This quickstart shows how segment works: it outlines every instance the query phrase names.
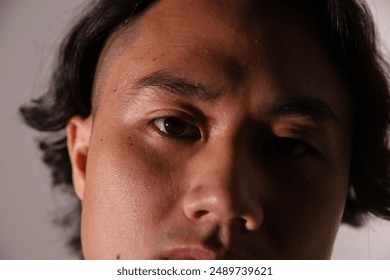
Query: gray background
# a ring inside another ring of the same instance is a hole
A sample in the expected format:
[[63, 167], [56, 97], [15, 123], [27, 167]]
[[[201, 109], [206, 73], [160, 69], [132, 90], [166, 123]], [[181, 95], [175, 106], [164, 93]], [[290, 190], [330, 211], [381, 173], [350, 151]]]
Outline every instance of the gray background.
[[[32, 139], [37, 135], [23, 124], [17, 114], [18, 106], [27, 102], [30, 98], [39, 96], [45, 89], [56, 49], [75, 12], [79, 11], [85, 0], [0, 0], [0, 133], [0, 259], [72, 259], [73, 257], [64, 246], [64, 233], [50, 223], [57, 210], [57, 204], [66, 205], [60, 196], [50, 191], [49, 173], [40, 160], [40, 155]], [[373, 219], [363, 228], [357, 230], [342, 225], [335, 245], [333, 259], [390, 259], [390, 223]], [[390, 47], [390, 0], [371, 0], [370, 3], [386, 45]]]

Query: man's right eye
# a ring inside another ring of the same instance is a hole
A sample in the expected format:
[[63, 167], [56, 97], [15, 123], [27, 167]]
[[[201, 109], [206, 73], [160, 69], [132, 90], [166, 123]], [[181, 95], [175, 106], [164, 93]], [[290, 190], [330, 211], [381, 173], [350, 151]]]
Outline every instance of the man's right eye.
[[161, 117], [153, 120], [153, 124], [163, 133], [169, 136], [178, 138], [199, 139], [201, 138], [201, 134], [199, 129], [195, 126], [187, 122], [176, 117]]

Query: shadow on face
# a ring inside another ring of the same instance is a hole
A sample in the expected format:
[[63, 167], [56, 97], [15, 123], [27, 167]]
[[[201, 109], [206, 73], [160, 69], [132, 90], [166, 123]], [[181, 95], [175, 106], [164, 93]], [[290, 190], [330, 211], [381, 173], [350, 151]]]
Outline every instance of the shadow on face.
[[349, 183], [350, 136], [351, 116], [347, 90], [324, 45], [307, 18], [297, 13], [259, 1], [194, 1], [164, 0], [157, 3], [134, 23], [121, 29], [111, 37], [102, 54], [95, 83], [95, 94], [99, 94], [98, 108], [93, 119], [72, 118], [68, 126], [69, 148], [72, 160], [74, 184], [83, 206], [82, 221], [82, 241], [85, 258], [164, 259], [320, 259], [329, 258], [343, 210]]

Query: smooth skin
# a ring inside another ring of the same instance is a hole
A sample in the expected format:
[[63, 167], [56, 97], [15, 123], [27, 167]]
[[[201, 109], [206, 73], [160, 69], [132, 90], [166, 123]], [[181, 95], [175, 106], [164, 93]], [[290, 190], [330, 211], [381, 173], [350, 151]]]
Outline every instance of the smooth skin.
[[74, 188], [82, 203], [82, 242], [85, 259], [329, 259], [340, 222], [348, 192], [352, 112], [348, 90], [326, 47], [307, 16], [264, 1], [236, 0], [160, 0], [135, 22], [128, 24], [112, 35], [105, 47], [98, 66], [94, 87], [94, 113], [86, 119], [75, 115], [67, 125], [69, 155], [72, 162]]

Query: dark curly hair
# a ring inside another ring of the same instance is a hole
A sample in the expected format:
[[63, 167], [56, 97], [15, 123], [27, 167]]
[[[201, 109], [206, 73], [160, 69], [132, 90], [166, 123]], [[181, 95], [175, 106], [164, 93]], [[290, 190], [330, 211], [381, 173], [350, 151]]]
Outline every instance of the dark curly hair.
[[[377, 32], [369, 9], [363, 0], [299, 0], [287, 1], [281, 0], [288, 8], [303, 11], [312, 18], [333, 56], [334, 62], [341, 70], [352, 97], [354, 109], [354, 124], [350, 173], [351, 185], [343, 217], [344, 222], [357, 226], [362, 223], [362, 217], [369, 213], [390, 221], [390, 153], [388, 137], [390, 123], [389, 69], [379, 49]], [[125, 24], [131, 24], [134, 19], [141, 16], [157, 0], [100, 0], [91, 2], [89, 9], [85, 11], [64, 41], [60, 49], [57, 64], [47, 91], [43, 96], [20, 108], [22, 116], [28, 125], [39, 131], [49, 132], [47, 136], [39, 140], [39, 147], [43, 153], [43, 160], [51, 168], [54, 187], [73, 193], [71, 166], [67, 150], [65, 128], [68, 121], [73, 115], [90, 116], [92, 108], [92, 88], [97, 62], [107, 39], [118, 29]], [[74, 232], [69, 243], [82, 257], [80, 239], [80, 204], [77, 200], [73, 209], [60, 222], [65, 226], [74, 225]]]

